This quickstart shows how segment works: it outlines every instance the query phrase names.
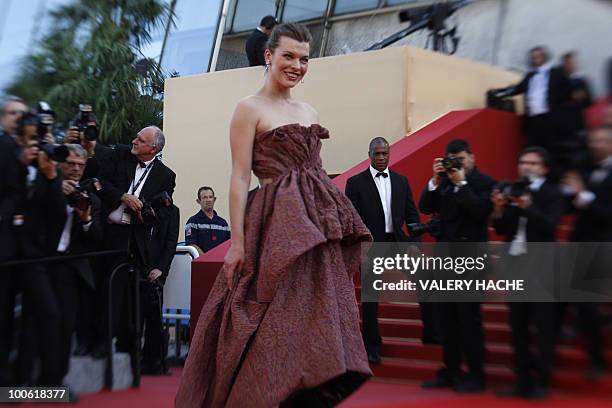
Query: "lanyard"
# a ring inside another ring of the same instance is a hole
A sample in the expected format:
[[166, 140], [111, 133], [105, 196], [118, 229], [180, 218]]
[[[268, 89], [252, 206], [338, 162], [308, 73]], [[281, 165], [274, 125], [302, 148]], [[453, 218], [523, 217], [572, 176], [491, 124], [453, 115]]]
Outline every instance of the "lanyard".
[[154, 161], [152, 161], [146, 168], [144, 172], [140, 177], [138, 181], [134, 185], [134, 179], [132, 182], [129, 191], [128, 189], [128, 194], [135, 194], [135, 193], [138, 189], [138, 188], [151, 169], [154, 163]]

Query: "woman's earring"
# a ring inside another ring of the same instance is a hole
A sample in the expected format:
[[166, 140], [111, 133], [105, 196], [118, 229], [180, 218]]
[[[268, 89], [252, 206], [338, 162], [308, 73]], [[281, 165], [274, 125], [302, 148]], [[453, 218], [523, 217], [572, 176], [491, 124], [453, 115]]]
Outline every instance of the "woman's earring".
[[303, 78], [301, 81], [301, 84], [304, 84], [305, 82]]
[[265, 70], [264, 75], [268, 73], [269, 71], [270, 66], [271, 64], [267, 62], [266, 62], [265, 66]]

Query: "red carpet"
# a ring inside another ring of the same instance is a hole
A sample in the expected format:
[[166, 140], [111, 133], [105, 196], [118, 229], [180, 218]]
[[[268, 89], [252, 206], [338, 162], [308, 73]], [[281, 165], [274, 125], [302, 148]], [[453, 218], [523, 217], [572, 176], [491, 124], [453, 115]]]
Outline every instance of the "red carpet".
[[[415, 383], [391, 383], [374, 380], [369, 382], [344, 403], [340, 408], [371, 408], [376, 407], [389, 408], [412, 407], [435, 407], [454, 408], [467, 407], [471, 408], [512, 407], [525, 407], [542, 406], [558, 408], [569, 407], [589, 408], [594, 407], [611, 407], [612, 398], [612, 380], [608, 378], [605, 382], [600, 385], [610, 391], [609, 398], [602, 397], [596, 398], [586, 393], [564, 393], [557, 390], [549, 400], [537, 403], [530, 403], [517, 400], [501, 400], [495, 397], [492, 392], [471, 396], [460, 396], [450, 391], [424, 391]], [[173, 407], [174, 396], [179, 383], [180, 369], [174, 369], [171, 376], [163, 377], [143, 377], [141, 388], [131, 390], [111, 392], [104, 392], [82, 396], [78, 406], [84, 408], [168, 408]], [[19, 406], [25, 408], [40, 408], [40, 404], [25, 404]], [[66, 404], [45, 404], [44, 407], [66, 407]], [[247, 403], [244, 408], [250, 408]]]

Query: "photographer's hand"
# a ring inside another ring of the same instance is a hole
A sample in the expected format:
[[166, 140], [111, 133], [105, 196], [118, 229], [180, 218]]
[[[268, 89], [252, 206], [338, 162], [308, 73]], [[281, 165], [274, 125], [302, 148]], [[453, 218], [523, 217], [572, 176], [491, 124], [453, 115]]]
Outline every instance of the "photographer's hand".
[[31, 142], [27, 147], [23, 148], [19, 156], [19, 161], [26, 167], [32, 164], [36, 160], [39, 153], [39, 148], [37, 147], [35, 142]]
[[125, 193], [121, 198], [122, 203], [135, 212], [139, 212], [142, 209], [143, 205], [140, 199], [137, 197], [133, 195]]
[[80, 134], [77, 127], [71, 127], [71, 129], [70, 127], [66, 133], [65, 142], [66, 143], [79, 143], [80, 141]]
[[434, 184], [437, 186], [441, 183], [441, 178], [440, 173], [444, 173], [445, 171], [444, 167], [442, 165], [442, 158], [435, 158], [433, 164], [433, 175], [432, 179]]
[[95, 153], [95, 149], [97, 142], [96, 140], [88, 140], [81, 131], [80, 136], [80, 142], [82, 146], [87, 152], [89, 157], [93, 157]]
[[89, 206], [84, 210], [82, 210], [77, 207], [73, 207], [75, 212], [79, 218], [83, 223], [83, 224], [87, 224], [92, 221], [91, 212], [91, 206]]
[[159, 278], [161, 275], [162, 277], [162, 271], [161, 271], [158, 269], [154, 269], [149, 272], [148, 277], [149, 281], [153, 282]]
[[505, 207], [507, 203], [506, 197], [496, 188], [491, 195], [491, 200], [493, 204], [493, 209], [492, 218], [497, 219], [502, 218]]
[[65, 195], [69, 195], [73, 193], [75, 188], [77, 184], [77, 182], [73, 180], [63, 180], [62, 183], [62, 190], [64, 194]]
[[49, 180], [54, 180], [57, 176], [57, 163], [51, 160], [45, 152], [41, 151], [38, 154], [37, 159], [38, 163], [38, 167], [42, 174]]
[[512, 197], [511, 200], [516, 206], [522, 209], [526, 209], [530, 207], [532, 203], [531, 196], [530, 194], [525, 194], [519, 197]]
[[462, 182], [465, 181], [465, 170], [466, 169], [463, 168], [459, 169], [451, 169], [451, 170], [447, 172], [449, 178], [452, 183], [457, 186], [458, 185]]

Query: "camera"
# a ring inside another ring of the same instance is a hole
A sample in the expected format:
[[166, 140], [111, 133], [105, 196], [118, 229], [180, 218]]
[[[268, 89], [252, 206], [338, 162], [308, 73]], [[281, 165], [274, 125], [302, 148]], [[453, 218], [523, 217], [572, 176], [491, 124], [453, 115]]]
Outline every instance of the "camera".
[[87, 180], [81, 181], [71, 194], [67, 198], [68, 204], [72, 207], [84, 211], [91, 206], [91, 199], [90, 194], [95, 192], [99, 190], [99, 181], [94, 178]]
[[73, 125], [78, 131], [83, 133], [85, 138], [89, 141], [93, 141], [97, 140], [98, 136], [98, 131], [97, 124], [91, 124], [92, 122], [97, 123], [91, 104], [81, 103], [83, 104], [79, 104], [79, 112], [73, 120]]
[[527, 178], [522, 178], [514, 182], [506, 181], [501, 181], [496, 185], [495, 189], [500, 191], [500, 193], [506, 197], [511, 197], [516, 198], [520, 197], [524, 195], [529, 191], [528, 188], [531, 183]]
[[143, 200], [143, 206], [140, 212], [144, 225], [152, 225], [157, 223], [157, 215], [156, 210], [165, 207], [170, 207], [173, 203], [172, 199], [169, 194], [165, 190], [159, 194], [153, 197], [149, 200]]
[[459, 158], [451, 156], [447, 156], [442, 159], [441, 164], [444, 167], [445, 171], [438, 174], [443, 177], [447, 175], [446, 171], [447, 172], [453, 169], [459, 170], [463, 168], [463, 164], [461, 160]]
[[21, 126], [36, 125], [37, 129], [38, 148], [46, 153], [52, 161], [64, 162], [69, 154], [68, 148], [66, 146], [47, 142], [45, 139], [46, 134], [50, 132], [55, 122], [55, 112], [52, 111], [48, 103], [40, 100], [36, 113], [31, 115], [29, 114], [24, 115]]
[[425, 223], [415, 223], [407, 224], [407, 228], [410, 235], [416, 237], [420, 236], [427, 233], [435, 237], [440, 235], [440, 226], [441, 222], [439, 216], [435, 216]]

